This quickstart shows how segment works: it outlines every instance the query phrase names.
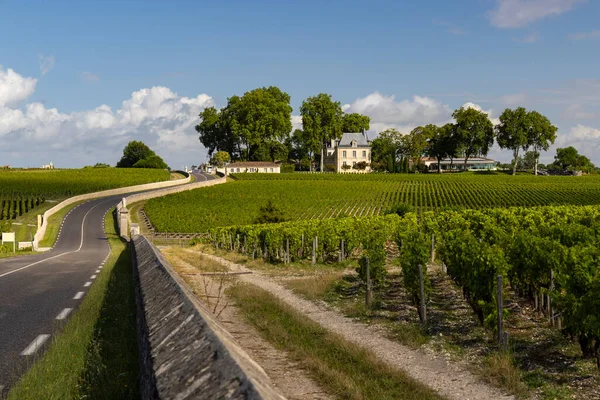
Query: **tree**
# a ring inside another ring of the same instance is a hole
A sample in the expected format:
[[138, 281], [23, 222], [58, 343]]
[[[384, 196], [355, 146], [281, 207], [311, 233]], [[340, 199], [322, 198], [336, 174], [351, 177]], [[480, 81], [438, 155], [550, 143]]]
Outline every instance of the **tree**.
[[453, 128], [453, 124], [446, 124], [441, 127], [434, 126], [430, 129], [432, 133], [429, 138], [426, 153], [429, 157], [435, 157], [437, 161], [437, 167], [438, 173], [441, 173], [441, 160], [447, 157], [452, 147], [451, 144]]
[[456, 121], [455, 128], [456, 137], [464, 153], [465, 158], [464, 163], [464, 169], [466, 170], [467, 161], [471, 157], [477, 155], [486, 156], [494, 140], [494, 128], [486, 113], [469, 107], [464, 109], [464, 107], [454, 111], [452, 115]]
[[245, 93], [242, 97], [234, 96], [228, 99], [227, 106], [219, 111], [212, 107], [207, 108], [200, 113], [202, 120], [196, 127], [201, 143], [207, 148], [210, 156], [216, 150], [227, 151], [234, 159], [241, 158], [248, 160], [253, 160], [252, 153], [260, 150], [262, 154], [271, 154], [271, 149], [264, 151], [264, 146], [278, 146], [288, 137], [292, 128], [291, 121], [291, 115], [290, 96], [275, 86], [254, 89]]
[[525, 108], [519, 107], [514, 110], [506, 108], [500, 116], [500, 124], [495, 127], [498, 145], [504, 149], [510, 149], [513, 153], [513, 169], [512, 174], [516, 175], [517, 163], [519, 156], [519, 152], [522, 148], [525, 152], [529, 145], [530, 118]]
[[425, 126], [420, 126], [412, 130], [410, 134], [403, 137], [404, 149], [405, 154], [411, 158], [413, 162], [413, 169], [419, 164], [428, 146], [428, 142], [431, 137], [435, 135], [437, 128], [435, 125], [430, 124]]
[[357, 162], [352, 168], [358, 170], [364, 170], [370, 165], [365, 161], [359, 161], [361, 162]]
[[130, 141], [123, 150], [123, 156], [116, 166], [119, 168], [152, 168], [163, 169], [168, 168], [162, 159], [158, 156], [146, 145], [140, 141]]
[[259, 224], [270, 223], [276, 223], [285, 222], [286, 219], [282, 211], [275, 205], [270, 198], [265, 206], [260, 207], [259, 214], [253, 223]]
[[523, 157], [523, 168], [529, 170], [534, 169], [536, 165], [536, 163], [539, 158], [539, 153], [538, 153], [534, 151], [527, 151]]
[[403, 135], [398, 131], [394, 129], [388, 129], [379, 133], [379, 136], [371, 142], [371, 155], [372, 167], [386, 170], [389, 172], [397, 172], [397, 163], [399, 155], [402, 153], [402, 139]]
[[360, 132], [369, 130], [370, 126], [370, 117], [355, 113], [349, 114], [344, 114], [342, 118], [342, 132]]
[[305, 135], [306, 143], [313, 153], [321, 152], [320, 163], [320, 171], [324, 172], [324, 149], [327, 142], [336, 139], [340, 139], [342, 135], [342, 116], [343, 114], [340, 103], [332, 101], [331, 96], [322, 92], [316, 96], [310, 97], [304, 100], [300, 108], [300, 113], [302, 117], [303, 131]]
[[231, 159], [230, 154], [225, 151], [217, 151], [210, 159], [210, 163], [211, 165], [215, 165], [218, 167], [223, 167], [228, 163], [229, 163]]
[[547, 151], [550, 145], [553, 144], [556, 139], [558, 127], [552, 125], [549, 119], [536, 111], [532, 111], [528, 113], [529, 124], [528, 141], [528, 145], [532, 147], [534, 152], [537, 153], [537, 157], [535, 161], [534, 173], [536, 176], [538, 172], [539, 154], [541, 150]]
[[558, 148], [555, 157], [554, 166], [562, 170], [581, 170], [587, 172], [592, 172], [594, 169], [594, 165], [588, 158], [584, 156], [579, 154], [577, 150], [572, 146], [565, 148]]

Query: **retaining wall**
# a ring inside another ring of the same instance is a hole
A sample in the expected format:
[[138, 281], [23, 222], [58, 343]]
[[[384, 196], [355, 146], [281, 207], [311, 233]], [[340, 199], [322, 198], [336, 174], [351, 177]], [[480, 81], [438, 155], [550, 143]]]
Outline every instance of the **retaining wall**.
[[188, 182], [191, 180], [191, 176], [187, 173], [187, 177], [182, 179], [145, 184], [113, 189], [80, 195], [67, 199], [48, 210], [43, 214], [42, 223], [38, 228], [34, 237], [33, 246], [34, 250], [39, 250], [39, 242], [44, 238], [48, 223], [48, 219], [62, 208], [80, 201], [122, 194], [127, 193], [150, 190], [170, 187], [180, 185]]
[[144, 236], [133, 237], [132, 246], [136, 292], [138, 340], [141, 360], [141, 399], [269, 399], [283, 399], [272, 387], [265, 371], [245, 353], [202, 303], [197, 300], [189, 287], [176, 273], [155, 247]]

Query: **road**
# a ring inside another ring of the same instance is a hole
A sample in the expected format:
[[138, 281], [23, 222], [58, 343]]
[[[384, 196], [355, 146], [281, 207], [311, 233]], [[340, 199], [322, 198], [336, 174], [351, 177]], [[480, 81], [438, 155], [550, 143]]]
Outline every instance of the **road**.
[[[56, 243], [53, 249], [46, 253], [0, 260], [0, 399], [7, 390], [44, 350], [84, 298], [104, 264], [109, 254], [110, 250], [104, 230], [104, 215], [126, 195], [120, 195], [92, 200], [82, 204], [71, 210], [64, 220]], [[197, 181], [214, 179], [214, 176], [197, 173], [192, 173]]]

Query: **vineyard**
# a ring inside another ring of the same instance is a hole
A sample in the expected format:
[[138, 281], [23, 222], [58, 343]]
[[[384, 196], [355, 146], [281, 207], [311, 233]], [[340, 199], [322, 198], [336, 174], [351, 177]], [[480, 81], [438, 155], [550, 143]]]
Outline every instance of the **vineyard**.
[[[239, 226], [210, 229], [210, 242], [217, 247], [240, 252], [254, 258], [262, 257], [269, 262], [284, 263], [308, 260], [312, 262], [330, 262], [368, 255], [371, 260], [371, 276], [376, 283], [385, 281], [385, 253], [388, 242], [395, 242], [399, 250], [397, 263], [402, 266], [402, 273], [406, 289], [416, 307], [421, 303], [418, 266], [427, 271], [433, 236], [438, 260], [442, 262], [448, 275], [460, 289], [482, 324], [493, 331], [498, 317], [496, 286], [498, 276], [504, 277], [504, 291], [510, 291], [520, 297], [529, 300], [546, 313], [548, 320], [577, 342], [584, 357], [596, 357], [600, 365], [600, 207], [559, 207], [520, 208], [433, 212], [417, 215], [411, 212], [402, 217], [392, 214], [386, 216]], [[424, 295], [423, 304], [427, 302], [429, 279], [425, 272]]]
[[12, 220], [43, 204], [48, 199], [57, 200], [81, 194], [140, 184], [169, 180], [169, 172], [160, 170], [126, 169], [105, 168], [99, 169], [86, 168], [88, 169], [58, 170], [0, 170], [0, 220]]
[[565, 205], [600, 205], [600, 176], [570, 177], [548, 177], [464, 174], [446, 175], [423, 174], [419, 175], [377, 174], [352, 175], [338, 174], [237, 174], [237, 181], [223, 185], [186, 192], [150, 200], [145, 206], [145, 210], [156, 229], [162, 232], [205, 232], [212, 227], [252, 223], [257, 216], [259, 208], [271, 200], [281, 209], [288, 220], [314, 220], [352, 216], [374, 216], [399, 203], [409, 204], [418, 213], [466, 208], [473, 209], [499, 207]]

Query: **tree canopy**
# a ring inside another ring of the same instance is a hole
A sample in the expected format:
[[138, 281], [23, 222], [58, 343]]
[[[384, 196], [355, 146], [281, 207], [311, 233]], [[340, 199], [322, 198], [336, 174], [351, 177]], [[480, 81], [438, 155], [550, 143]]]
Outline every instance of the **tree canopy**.
[[216, 151], [218, 152], [214, 153], [210, 159], [210, 163], [211, 165], [215, 165], [218, 167], [223, 167], [232, 160], [231, 159], [230, 154], [225, 151]]
[[537, 176], [539, 159], [539, 154], [541, 150], [547, 151], [549, 147], [556, 140], [558, 128], [556, 126], [552, 125], [548, 118], [536, 111], [532, 111], [528, 113], [529, 122], [528, 145], [532, 147], [534, 152], [538, 153], [538, 157], [535, 161], [535, 174]]
[[120, 168], [147, 168], [164, 169], [168, 168], [167, 164], [146, 145], [140, 141], [130, 141], [123, 150], [123, 156], [117, 164], [116, 166]]
[[352, 113], [350, 114], [344, 114], [342, 118], [342, 132], [348, 132], [355, 133], [370, 130], [370, 117], [356, 113]]
[[517, 163], [519, 156], [519, 152], [522, 148], [525, 152], [529, 145], [530, 119], [526, 109], [520, 106], [514, 110], [506, 108], [499, 118], [500, 122], [496, 127], [496, 139], [500, 147], [504, 149], [509, 149], [513, 151], [513, 175], [516, 175]]
[[552, 166], [561, 170], [580, 170], [586, 172], [592, 172], [594, 169], [594, 165], [586, 156], [580, 155], [576, 149], [572, 146], [564, 148], [557, 148], [556, 154], [554, 158], [555, 160]]
[[494, 141], [494, 128], [486, 113], [470, 107], [464, 107], [454, 111], [452, 115], [456, 119], [455, 130], [456, 138], [460, 144], [465, 157], [464, 164], [466, 169], [467, 162], [470, 157], [478, 155], [485, 156], [488, 152]]

